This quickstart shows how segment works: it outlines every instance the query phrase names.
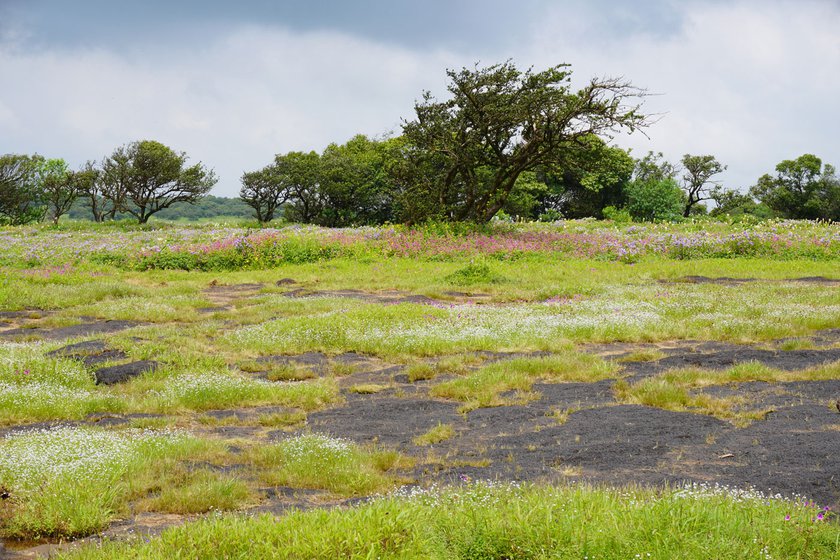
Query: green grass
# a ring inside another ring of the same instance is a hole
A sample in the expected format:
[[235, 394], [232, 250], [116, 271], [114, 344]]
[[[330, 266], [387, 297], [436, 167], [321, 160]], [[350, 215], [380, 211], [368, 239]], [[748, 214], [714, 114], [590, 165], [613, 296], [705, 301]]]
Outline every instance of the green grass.
[[545, 357], [527, 358], [519, 358], [492, 363], [481, 368], [458, 379], [437, 384], [430, 389], [431, 396], [457, 400], [466, 403], [460, 408], [464, 412], [478, 408], [522, 404], [540, 397], [531, 391], [534, 382], [540, 380], [556, 382], [591, 382], [614, 377], [618, 371], [617, 366], [596, 356], [580, 352], [568, 351], [560, 354]]
[[[17, 344], [0, 340], [0, 426], [143, 412], [166, 416], [134, 419], [112, 432], [84, 428], [64, 442], [0, 439], [0, 485], [12, 495], [0, 505], [0, 530], [4, 536], [78, 536], [93, 533], [135, 510], [193, 513], [244, 508], [259, 500], [255, 487], [268, 484], [321, 489], [334, 498], [385, 492], [400, 484], [411, 461], [395, 452], [309, 435], [266, 445], [255, 439], [227, 441], [243, 451], [235, 455], [221, 442], [187, 436], [137, 435], [135, 428], [191, 428], [202, 434], [229, 425], [254, 427], [258, 433], [299, 430], [311, 412], [342, 403], [337, 378], [357, 373], [361, 366], [332, 361], [323, 380], [306, 368], [258, 362], [260, 356], [318, 351], [334, 356], [351, 351], [403, 365], [411, 382], [427, 381], [432, 396], [457, 400], [464, 410], [526, 402], [541, 397], [533, 388], [536, 382], [587, 382], [619, 378], [621, 365], [575, 351], [576, 344], [703, 340], [767, 343], [783, 337], [782, 352], [814, 348], [813, 331], [840, 327], [840, 293], [823, 285], [783, 281], [800, 276], [837, 277], [837, 250], [808, 240], [836, 238], [836, 225], [793, 223], [742, 226], [703, 222], [626, 226], [574, 220], [556, 225], [491, 226], [482, 233], [583, 235], [599, 241], [696, 232], [708, 235], [779, 230], [801, 236], [794, 247], [772, 255], [733, 245], [727, 254], [685, 250], [635, 256], [632, 267], [611, 255], [511, 249], [488, 255], [476, 245], [457, 253], [425, 253], [427, 247], [461, 243], [461, 232], [428, 228], [421, 233], [420, 254], [406, 256], [384, 244], [392, 230], [289, 230], [276, 246], [266, 243], [256, 250], [193, 256], [172, 249], [141, 256], [144, 247], [207, 244], [247, 230], [205, 227], [62, 224], [58, 227], [0, 228], [5, 250], [0, 257], [0, 311], [27, 310], [26, 318], [0, 318], [0, 328], [65, 326], [96, 319], [136, 320], [143, 324], [115, 334], [94, 336], [133, 358], [159, 361], [160, 369], [113, 387], [94, 386], [92, 370], [76, 361], [44, 356], [51, 350], [78, 340]], [[635, 558], [762, 557], [763, 546], [775, 558], [837, 558], [837, 525], [804, 523], [814, 515], [788, 503], [731, 500], [723, 496], [680, 498], [672, 492], [535, 487], [519, 489], [473, 487], [413, 500], [383, 499], [353, 510], [294, 513], [278, 521], [221, 517], [167, 532], [160, 541], [85, 549], [81, 557], [197, 557], [570, 558]], [[772, 383], [840, 378], [840, 362], [790, 373], [749, 362], [723, 371], [673, 370], [633, 384], [615, 381], [618, 400], [714, 416], [741, 426], [764, 415], [743, 398], [702, 395], [703, 387], [757, 381]], [[437, 305], [370, 303], [359, 299], [317, 296], [317, 291], [360, 288], [374, 292], [398, 290], [441, 300]], [[222, 301], [226, 309], [200, 315], [198, 308], [216, 304], [208, 286], [260, 283], [247, 297]], [[456, 435], [452, 425], [439, 424], [415, 440], [417, 445], [433, 445]], [[282, 412], [211, 417], [203, 411], [273, 405]], [[757, 279], [743, 284], [697, 284], [680, 281], [690, 275]], [[276, 280], [290, 276], [313, 297], [287, 298]], [[498, 361], [483, 352], [550, 352], [552, 356]], [[370, 394], [389, 387], [389, 379], [371, 379], [348, 390]], [[664, 353], [644, 349], [620, 358], [619, 362], [659, 360]], [[490, 460], [451, 456], [445, 466], [486, 466]], [[64, 468], [81, 453], [95, 478]], [[452, 291], [487, 294], [476, 306]], [[576, 411], [566, 407], [550, 414], [560, 424]], [[781, 522], [789, 512], [796, 523]]]
[[136, 511], [151, 511], [183, 514], [202, 513], [213, 511], [233, 510], [255, 500], [255, 494], [249, 486], [237, 478], [205, 470], [197, 470], [183, 474], [182, 478], [164, 487], [154, 495], [139, 502]]
[[425, 433], [413, 439], [413, 444], [420, 446], [424, 446], [433, 445], [448, 440], [455, 436], [455, 428], [450, 424], [444, 424], [438, 423], [437, 425], [429, 430]]
[[74, 537], [90, 534], [105, 528], [112, 519], [126, 513], [130, 498], [147, 492], [152, 481], [160, 481], [163, 474], [170, 470], [162, 467], [170, 466], [187, 457], [206, 452], [209, 447], [202, 441], [182, 435], [152, 432], [125, 431], [116, 433], [90, 428], [59, 428], [54, 430], [24, 433], [0, 440], [0, 485], [11, 494], [0, 515], [0, 535], [15, 538], [30, 538], [44, 536]]
[[267, 484], [307, 488], [321, 489], [342, 496], [360, 496], [387, 490], [394, 487], [400, 480], [394, 473], [395, 469], [409, 464], [408, 459], [393, 451], [363, 448], [349, 441], [320, 434], [306, 434], [293, 437], [274, 445], [260, 447], [252, 451], [252, 462], [263, 469], [259, 472], [260, 479]]
[[710, 558], [783, 558], [832, 559], [840, 555], [840, 527], [834, 522], [816, 521], [817, 508], [749, 493], [743, 494], [699, 487], [683, 490], [604, 489], [587, 487], [490, 486], [478, 484], [448, 491], [424, 493], [411, 498], [384, 498], [355, 508], [291, 512], [278, 519], [268, 515], [254, 518], [237, 516], [214, 517], [168, 531], [148, 542], [94, 544], [59, 557], [76, 560], [184, 557], [199, 559], [248, 557], [272, 559], [310, 558], [451, 559], [515, 558], [520, 559], [575, 558], [621, 559], [632, 558], [703, 560]]
[[230, 372], [208, 370], [194, 373], [177, 373], [157, 372], [135, 382], [124, 389], [134, 405], [134, 409], [140, 412], [165, 413], [219, 409], [241, 406], [280, 405], [309, 411], [318, 409], [339, 400], [338, 387], [332, 379], [320, 379], [291, 383], [278, 383], [247, 378]]
[[119, 412], [127, 409], [127, 404], [116, 396], [95, 386], [92, 374], [80, 363], [74, 360], [46, 357], [44, 348], [37, 344], [0, 344], [0, 426], [12, 424], [59, 419], [80, 419], [94, 412]]
[[634, 351], [617, 359], [618, 362], [642, 362], [655, 361], [663, 358], [667, 355], [659, 350], [651, 349]]

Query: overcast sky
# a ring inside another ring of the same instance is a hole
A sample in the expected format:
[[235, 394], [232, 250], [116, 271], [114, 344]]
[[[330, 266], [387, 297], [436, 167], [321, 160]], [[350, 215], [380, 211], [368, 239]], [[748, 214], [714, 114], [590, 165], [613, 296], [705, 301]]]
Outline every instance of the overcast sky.
[[644, 105], [649, 112], [664, 114], [647, 135], [619, 136], [614, 141], [640, 157], [649, 150], [660, 151], [676, 162], [684, 153], [712, 154], [729, 167], [723, 178], [729, 187], [746, 188], [780, 161], [811, 152], [840, 167], [840, 0], [752, 1], [491, 0], [239, 1], [0, 0], [0, 153], [34, 153], [66, 159], [74, 167], [109, 154], [118, 146], [138, 139], [156, 139], [215, 169], [220, 180], [213, 194], [235, 197], [242, 172], [266, 166], [275, 154], [295, 150], [321, 150], [331, 142], [343, 142], [358, 132], [373, 136], [399, 131], [401, 119], [412, 117], [414, 102], [426, 88], [439, 96], [445, 95], [445, 69], [512, 60], [519, 66], [540, 69], [562, 62], [570, 63], [579, 84], [594, 76], [622, 76], [653, 94]]

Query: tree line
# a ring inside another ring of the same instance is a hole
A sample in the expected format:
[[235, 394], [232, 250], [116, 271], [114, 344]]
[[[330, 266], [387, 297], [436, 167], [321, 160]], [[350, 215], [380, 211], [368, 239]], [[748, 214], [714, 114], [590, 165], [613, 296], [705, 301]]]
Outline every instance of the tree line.
[[[609, 143], [616, 133], [644, 130], [652, 120], [640, 110], [645, 92], [622, 80], [599, 78], [574, 91], [568, 65], [559, 65], [540, 72], [518, 70], [512, 62], [448, 71], [448, 98], [439, 101], [426, 91], [415, 105], [415, 118], [403, 122], [401, 135], [376, 140], [359, 134], [343, 144], [331, 144], [320, 153], [295, 151], [277, 155], [266, 167], [242, 174], [240, 197], [261, 224], [277, 218], [332, 227], [394, 223], [416, 224], [432, 220], [486, 222], [498, 216], [529, 220], [589, 217], [640, 220], [674, 220], [707, 212], [706, 201], [713, 201], [712, 214], [751, 214], [759, 217], [840, 220], [840, 184], [835, 169], [810, 153], [778, 164], [773, 174], [762, 175], [748, 193], [724, 188], [716, 178], [727, 168], [712, 155], [685, 155], [676, 164], [653, 152], [638, 159]], [[216, 181], [214, 173], [201, 164], [187, 165], [187, 156], [155, 141], [137, 141], [118, 148], [99, 163], [90, 162], [77, 171], [70, 170], [64, 162], [35, 156], [9, 155], [0, 157], [0, 220], [13, 224], [48, 218], [56, 222], [79, 199], [84, 200], [95, 220], [104, 221], [127, 213], [142, 222], [177, 203], [193, 204], [205, 197]]]

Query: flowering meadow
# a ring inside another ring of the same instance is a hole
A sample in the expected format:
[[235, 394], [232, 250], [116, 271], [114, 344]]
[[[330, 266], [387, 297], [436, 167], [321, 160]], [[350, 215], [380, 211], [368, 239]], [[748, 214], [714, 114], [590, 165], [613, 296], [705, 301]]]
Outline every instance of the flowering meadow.
[[[222, 225], [61, 224], [0, 228], [0, 550], [46, 544], [58, 558], [650, 558], [839, 558], [838, 494], [830, 465], [840, 451], [840, 403], [835, 403], [840, 375], [840, 224], [797, 221], [723, 223], [704, 219], [674, 224], [635, 224], [574, 220], [549, 223], [329, 229], [296, 225], [259, 229]], [[176, 525], [155, 538], [125, 539], [146, 530], [148, 519]], [[98, 535], [95, 541], [64, 551], [56, 541]]]
[[556, 259], [592, 259], [627, 262], [656, 256], [674, 259], [764, 257], [768, 258], [832, 260], [840, 258], [840, 226], [835, 224], [791, 221], [767, 221], [754, 224], [726, 224], [713, 221], [681, 224], [622, 225], [590, 220], [573, 220], [546, 224], [499, 224], [480, 230], [449, 231], [445, 228], [370, 227], [335, 229], [293, 225], [277, 229], [270, 228], [253, 230], [234, 227], [202, 226], [173, 226], [156, 229], [49, 229], [41, 226], [0, 230], [0, 246], [4, 247], [0, 265], [30, 266], [35, 274], [46, 276], [63, 273], [68, 266], [87, 261], [113, 264], [128, 269], [232, 270], [269, 268], [285, 264], [304, 263], [333, 258], [401, 257], [434, 261], [482, 257], [503, 260], [537, 257]]

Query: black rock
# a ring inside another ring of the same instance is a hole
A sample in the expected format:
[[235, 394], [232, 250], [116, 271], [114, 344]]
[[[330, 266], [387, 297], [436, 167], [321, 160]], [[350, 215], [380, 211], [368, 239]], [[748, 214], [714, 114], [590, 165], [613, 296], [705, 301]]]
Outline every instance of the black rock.
[[99, 369], [94, 373], [95, 379], [97, 384], [110, 385], [123, 382], [140, 375], [148, 371], [152, 371], [156, 369], [158, 365], [155, 361], [142, 360], [125, 364]]

